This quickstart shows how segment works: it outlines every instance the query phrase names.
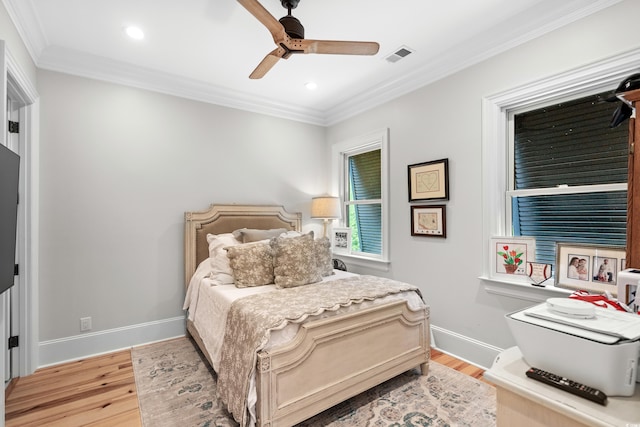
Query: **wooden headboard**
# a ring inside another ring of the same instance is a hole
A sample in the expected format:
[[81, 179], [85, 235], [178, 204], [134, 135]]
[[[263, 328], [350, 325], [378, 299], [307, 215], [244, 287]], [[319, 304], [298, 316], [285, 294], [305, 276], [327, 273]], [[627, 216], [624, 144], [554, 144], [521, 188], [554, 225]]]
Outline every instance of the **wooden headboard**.
[[288, 213], [283, 206], [273, 205], [218, 205], [212, 204], [206, 211], [185, 212], [185, 287], [189, 284], [191, 278], [200, 262], [209, 257], [208, 243], [206, 238], [207, 234], [215, 234], [228, 233], [241, 228], [265, 229], [284, 228], [290, 230], [301, 231], [301, 213]]

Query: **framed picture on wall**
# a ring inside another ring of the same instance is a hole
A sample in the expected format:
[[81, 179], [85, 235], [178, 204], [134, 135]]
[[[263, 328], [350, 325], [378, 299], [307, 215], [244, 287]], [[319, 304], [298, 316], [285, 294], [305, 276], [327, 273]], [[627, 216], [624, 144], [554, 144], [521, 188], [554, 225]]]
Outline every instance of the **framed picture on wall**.
[[351, 245], [351, 229], [347, 227], [332, 227], [332, 247], [333, 253], [340, 254], [346, 254], [350, 253]]
[[435, 201], [442, 200], [449, 200], [448, 167], [448, 158], [432, 161], [409, 165], [408, 172], [409, 202], [418, 201], [426, 201], [431, 200]]
[[446, 216], [445, 205], [428, 205], [424, 206], [411, 206], [411, 236], [418, 236], [439, 237], [446, 238]]

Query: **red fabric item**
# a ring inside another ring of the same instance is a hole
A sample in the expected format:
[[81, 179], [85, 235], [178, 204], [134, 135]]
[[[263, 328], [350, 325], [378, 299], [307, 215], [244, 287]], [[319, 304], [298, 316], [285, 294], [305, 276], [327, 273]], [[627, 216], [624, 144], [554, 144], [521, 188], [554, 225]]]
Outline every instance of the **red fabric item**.
[[586, 291], [582, 290], [579, 290], [572, 293], [568, 298], [576, 299], [589, 302], [601, 308], [618, 310], [619, 311], [628, 312], [618, 301], [609, 299], [604, 295], [594, 295], [590, 294]]

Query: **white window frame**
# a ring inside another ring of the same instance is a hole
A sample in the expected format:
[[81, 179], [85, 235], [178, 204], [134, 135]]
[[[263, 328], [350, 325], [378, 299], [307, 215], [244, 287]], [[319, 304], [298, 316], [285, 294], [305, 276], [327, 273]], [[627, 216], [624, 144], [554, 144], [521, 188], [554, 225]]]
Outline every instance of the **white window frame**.
[[[542, 292], [546, 288], [537, 288], [513, 282], [502, 280], [489, 279], [490, 257], [488, 246], [489, 239], [494, 236], [507, 236], [511, 234], [511, 215], [508, 194], [511, 165], [510, 158], [510, 145], [509, 114], [515, 111], [529, 110], [561, 100], [569, 98], [573, 99], [607, 90], [618, 85], [620, 81], [640, 69], [640, 48], [601, 61], [483, 98], [482, 103], [482, 115], [483, 127], [482, 131], [483, 225], [483, 240], [487, 249], [483, 251], [483, 273], [481, 279], [521, 286]], [[519, 296], [511, 291], [504, 292], [493, 287], [494, 293], [512, 296]], [[567, 291], [547, 286], [546, 290]]]
[[[344, 202], [349, 193], [345, 191], [348, 173], [345, 169], [346, 157], [352, 155], [377, 149], [381, 149], [381, 204], [382, 226], [381, 235], [382, 241], [381, 254], [369, 254], [361, 252], [346, 254], [340, 254], [340, 258], [346, 258], [349, 264], [386, 271], [390, 262], [389, 251], [389, 173], [388, 161], [389, 129], [385, 128], [368, 133], [333, 145], [332, 150], [332, 172], [334, 192], [339, 194], [343, 216], [345, 211]], [[339, 222], [340, 226], [346, 226], [345, 218], [341, 218]]]

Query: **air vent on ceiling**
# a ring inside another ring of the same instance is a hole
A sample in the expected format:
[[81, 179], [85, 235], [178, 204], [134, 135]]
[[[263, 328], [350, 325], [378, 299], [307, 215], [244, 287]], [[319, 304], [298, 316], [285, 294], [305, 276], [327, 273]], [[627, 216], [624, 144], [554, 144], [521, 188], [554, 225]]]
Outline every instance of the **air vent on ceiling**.
[[402, 46], [393, 53], [386, 57], [385, 59], [389, 62], [394, 63], [404, 58], [413, 52], [414, 51], [410, 49], [405, 46]]

